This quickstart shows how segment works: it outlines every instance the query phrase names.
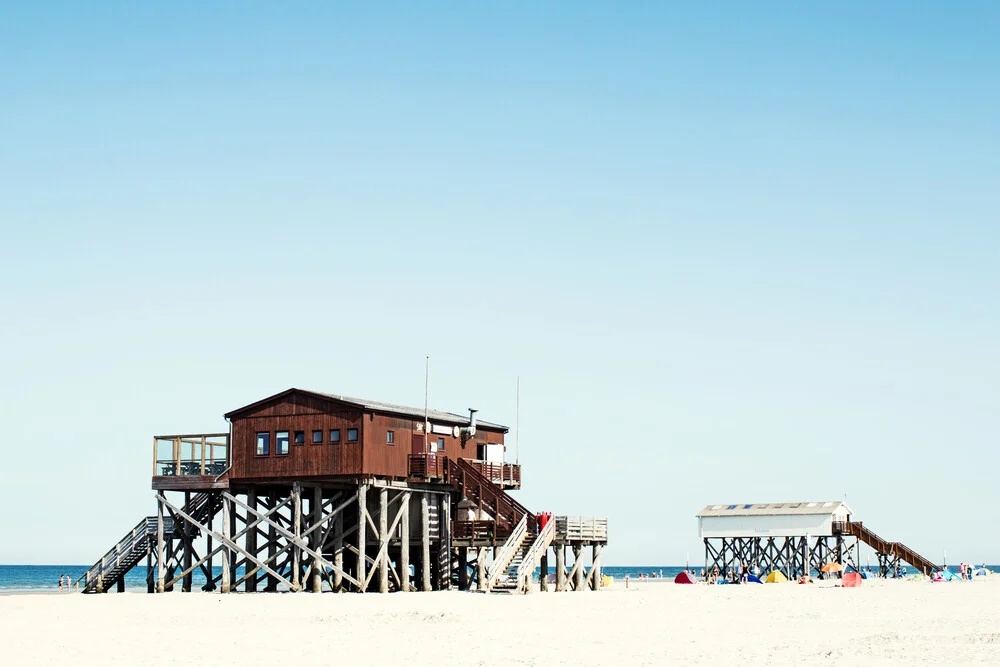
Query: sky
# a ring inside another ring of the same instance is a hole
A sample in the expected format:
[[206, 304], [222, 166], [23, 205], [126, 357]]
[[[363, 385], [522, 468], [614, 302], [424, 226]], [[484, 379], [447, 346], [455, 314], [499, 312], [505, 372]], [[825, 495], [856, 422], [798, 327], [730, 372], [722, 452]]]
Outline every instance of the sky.
[[149, 481], [153, 434], [226, 430], [223, 413], [293, 386], [422, 406], [426, 355], [430, 357], [430, 405], [511, 425], [515, 425], [515, 384], [520, 376], [519, 456], [525, 482], [518, 499], [537, 511], [609, 517], [608, 565], [672, 564], [702, 559], [694, 514], [709, 503], [842, 500], [872, 529], [933, 559], [999, 562], [997, 421], [1000, 368], [1000, 227], [996, 222], [1000, 187], [1000, 7], [990, 2], [441, 3], [1, 3], [0, 14], [0, 423], [6, 432], [0, 482], [0, 563], [90, 564], [155, 505]]

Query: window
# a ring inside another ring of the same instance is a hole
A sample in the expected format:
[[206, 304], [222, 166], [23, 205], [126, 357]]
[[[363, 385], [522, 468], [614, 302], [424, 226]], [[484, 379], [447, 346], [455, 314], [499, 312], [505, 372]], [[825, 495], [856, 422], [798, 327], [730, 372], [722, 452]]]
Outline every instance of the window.
[[322, 438], [323, 434], [322, 430], [314, 430], [312, 433], [312, 444], [322, 444]]
[[276, 454], [281, 455], [287, 455], [289, 451], [289, 431], [277, 431], [275, 435], [276, 450]]
[[331, 429], [330, 432], [330, 443], [339, 443], [341, 438], [340, 429]]
[[294, 444], [304, 444], [304, 431], [294, 431]]
[[443, 451], [445, 447], [445, 442], [444, 438], [438, 438], [437, 447], [437, 451]]
[[743, 509], [748, 510], [752, 508], [752, 504], [745, 504], [743, 507]]
[[358, 429], [348, 429], [347, 434], [347, 438], [348, 442], [358, 442]]
[[270, 432], [260, 432], [256, 434], [256, 455], [261, 456], [269, 455], [270, 436]]
[[394, 444], [394, 432], [390, 430], [386, 432], [386, 443], [390, 445]]

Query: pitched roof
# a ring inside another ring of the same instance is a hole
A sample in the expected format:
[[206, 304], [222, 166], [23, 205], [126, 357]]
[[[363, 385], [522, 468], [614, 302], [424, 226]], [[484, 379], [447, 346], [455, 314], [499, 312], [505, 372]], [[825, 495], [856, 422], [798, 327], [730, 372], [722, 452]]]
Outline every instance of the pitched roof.
[[[287, 394], [298, 392], [332, 400], [358, 407], [363, 410], [407, 416], [423, 419], [425, 413], [424, 408], [406, 406], [385, 402], [309, 390], [292, 388], [283, 392], [229, 412], [224, 416], [228, 417]], [[428, 419], [435, 422], [464, 426], [469, 424], [469, 416], [429, 408], [427, 412]], [[485, 428], [501, 430], [505, 433], [510, 429], [506, 426], [478, 419], [476, 425]]]
[[842, 506], [847, 507], [848, 512], [852, 513], [844, 501], [817, 501], [810, 502], [748, 504], [741, 503], [708, 505], [695, 516], [700, 517], [743, 516], [807, 515], [811, 514], [822, 515], [833, 514]]

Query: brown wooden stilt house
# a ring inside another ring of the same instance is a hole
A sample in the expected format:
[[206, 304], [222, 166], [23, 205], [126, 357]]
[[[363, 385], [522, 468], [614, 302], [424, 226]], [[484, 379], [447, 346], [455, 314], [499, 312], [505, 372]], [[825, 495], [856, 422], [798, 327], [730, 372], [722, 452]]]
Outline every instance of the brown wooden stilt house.
[[[146, 517], [80, 579], [79, 587], [89, 593], [124, 589], [125, 574], [145, 559], [148, 591], [191, 590], [195, 570], [203, 572], [207, 591], [406, 591], [457, 588], [465, 590], [528, 592], [535, 568], [541, 564], [541, 589], [548, 590], [548, 553], [555, 552], [555, 590], [600, 588], [600, 553], [607, 540], [607, 520], [535, 514], [508, 493], [521, 487], [521, 467], [504, 461], [506, 427], [469, 416], [298, 389], [290, 389], [228, 413], [229, 433], [155, 436], [152, 485], [157, 499], [157, 515]], [[584, 547], [592, 547], [592, 566], [586, 569], [582, 559]], [[567, 564], [567, 549], [572, 549], [572, 564]]]

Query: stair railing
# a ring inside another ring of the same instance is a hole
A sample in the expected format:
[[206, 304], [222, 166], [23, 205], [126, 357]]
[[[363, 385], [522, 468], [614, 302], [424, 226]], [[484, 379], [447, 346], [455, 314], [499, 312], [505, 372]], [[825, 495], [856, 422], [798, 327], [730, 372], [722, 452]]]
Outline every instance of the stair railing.
[[521, 590], [528, 584], [528, 579], [531, 575], [554, 538], [555, 532], [555, 521], [549, 520], [546, 525], [538, 535], [527, 552], [518, 568], [517, 579], [517, 590]]
[[521, 519], [498, 553], [488, 571], [486, 591], [491, 591], [501, 575], [512, 561], [527, 535], [527, 515], [521, 517]]

